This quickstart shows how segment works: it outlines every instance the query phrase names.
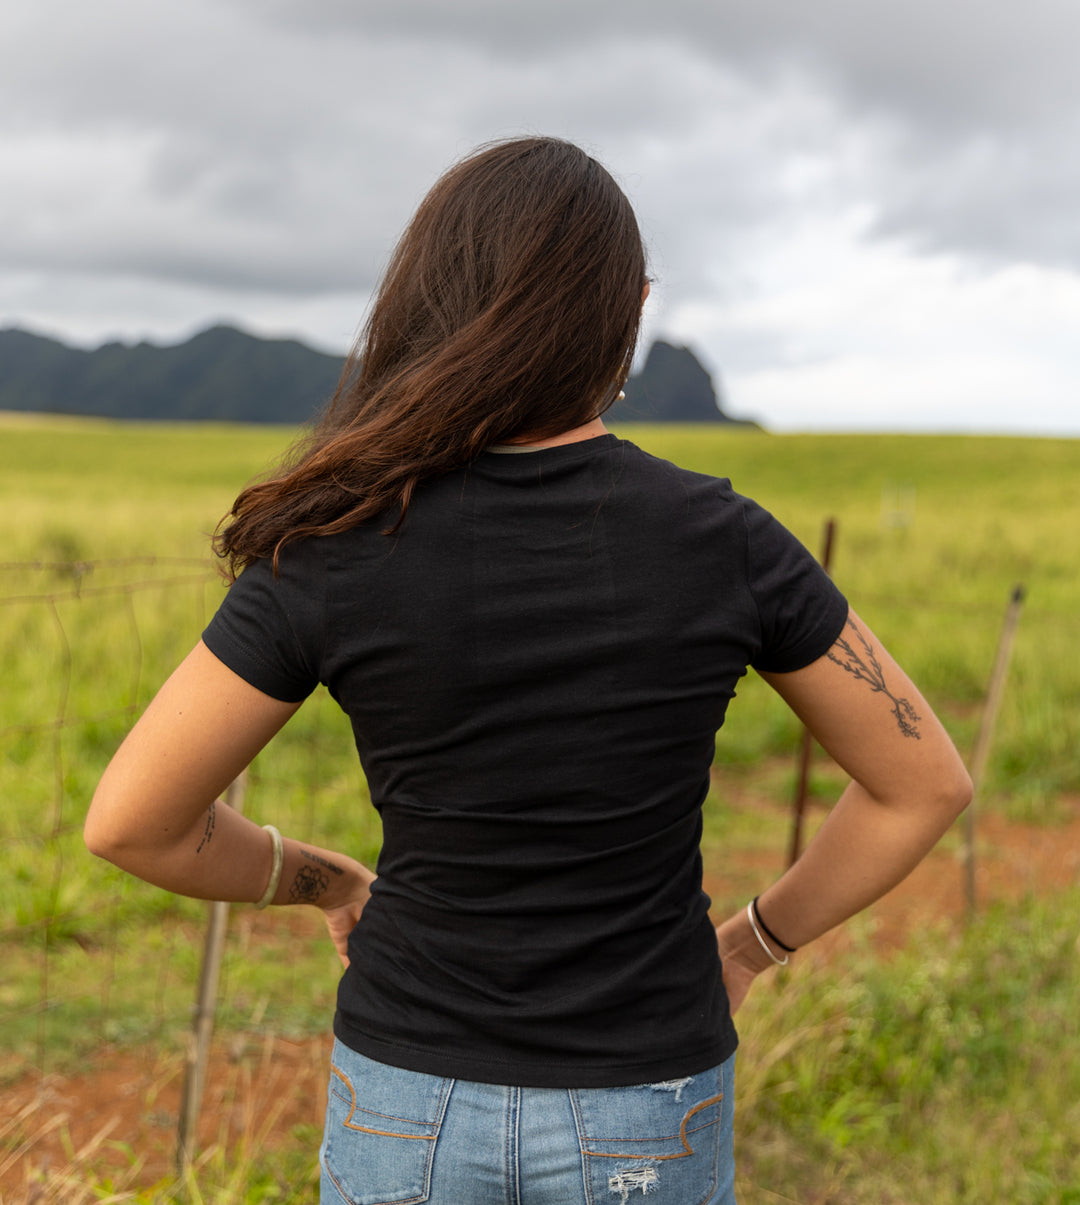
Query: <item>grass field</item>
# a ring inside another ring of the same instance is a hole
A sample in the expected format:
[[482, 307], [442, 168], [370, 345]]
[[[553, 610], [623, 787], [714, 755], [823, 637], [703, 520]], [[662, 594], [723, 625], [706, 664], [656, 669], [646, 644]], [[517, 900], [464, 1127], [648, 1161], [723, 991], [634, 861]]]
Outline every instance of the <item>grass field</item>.
[[[84, 854], [81, 820], [102, 766], [151, 693], [197, 638], [223, 590], [207, 560], [207, 537], [243, 482], [264, 469], [290, 441], [288, 430], [245, 427], [148, 425], [0, 416], [0, 651], [5, 677], [0, 716], [5, 805], [0, 811], [0, 1032], [0, 1084], [29, 1071], [67, 1072], [103, 1043], [179, 1048], [186, 1032], [200, 949], [203, 908], [128, 880]], [[864, 1202], [1080, 1202], [1080, 1061], [1077, 1021], [1076, 891], [1055, 891], [1008, 912], [993, 911], [965, 936], [939, 934], [884, 962], [869, 946], [838, 965], [804, 963], [783, 993], [763, 992], [746, 1017], [741, 1123], [750, 1183], [783, 1193], [743, 1199]], [[921, 686], [964, 752], [971, 748], [1008, 594], [1017, 582], [1028, 592], [981, 807], [1053, 828], [1076, 813], [1080, 778], [1080, 441], [886, 436], [784, 436], [701, 428], [635, 428], [620, 432], [658, 455], [724, 477], [768, 507], [816, 551], [826, 517], [838, 523], [832, 574], [855, 606]], [[318, 695], [255, 764], [246, 807], [262, 821], [373, 857], [380, 836], [343, 722], [325, 695]], [[303, 1035], [325, 1030], [336, 984], [333, 953], [287, 929], [254, 947], [242, 921], [233, 928], [218, 1030]], [[724, 782], [788, 798], [796, 725], [760, 682], [749, 679], [717, 744]], [[764, 820], [731, 808], [722, 793], [707, 808], [707, 857], [720, 875], [732, 849], [761, 847]], [[224, 1167], [207, 1201], [286, 1199], [281, 1195], [242, 1195], [234, 1166]], [[262, 1151], [246, 1178], [264, 1185], [276, 1175], [273, 1154]], [[837, 785], [822, 773], [820, 793]]]

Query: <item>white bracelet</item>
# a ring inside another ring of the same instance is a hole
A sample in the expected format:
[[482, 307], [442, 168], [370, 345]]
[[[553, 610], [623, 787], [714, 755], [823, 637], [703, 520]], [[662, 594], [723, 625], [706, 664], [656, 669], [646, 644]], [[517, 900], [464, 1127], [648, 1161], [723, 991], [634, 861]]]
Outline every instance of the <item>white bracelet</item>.
[[747, 905], [747, 916], [752, 929], [760, 945], [774, 963], [779, 966], [784, 966], [788, 964], [789, 960], [789, 955], [785, 954], [783, 959], [777, 958], [764, 939], [757, 926], [753, 913], [753, 908], [752, 903]]
[[261, 898], [254, 904], [255, 910], [261, 910], [268, 906], [276, 894], [282, 873], [284, 852], [282, 835], [275, 826], [268, 824], [263, 826], [264, 830], [270, 835], [273, 855], [271, 874], [266, 888]]

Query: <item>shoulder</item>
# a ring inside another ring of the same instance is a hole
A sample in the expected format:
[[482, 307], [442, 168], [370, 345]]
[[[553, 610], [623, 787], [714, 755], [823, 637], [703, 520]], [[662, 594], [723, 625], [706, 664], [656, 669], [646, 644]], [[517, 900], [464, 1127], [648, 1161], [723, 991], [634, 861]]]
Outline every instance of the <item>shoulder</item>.
[[613, 447], [612, 455], [617, 457], [623, 474], [632, 475], [661, 489], [666, 489], [686, 497], [714, 498], [738, 507], [750, 500], [736, 493], [729, 478], [704, 473], [689, 469], [645, 451], [629, 441], [621, 440]]

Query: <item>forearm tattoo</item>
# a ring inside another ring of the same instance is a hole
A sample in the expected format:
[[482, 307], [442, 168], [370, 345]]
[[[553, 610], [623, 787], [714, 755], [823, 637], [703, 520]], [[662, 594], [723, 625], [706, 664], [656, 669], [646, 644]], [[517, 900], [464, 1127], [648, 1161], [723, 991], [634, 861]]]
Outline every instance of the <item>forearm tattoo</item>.
[[203, 835], [196, 850], [196, 854], [200, 853], [212, 838], [216, 823], [216, 801], [210, 804], [207, 812]]
[[289, 891], [289, 898], [291, 903], [317, 903], [325, 893], [329, 885], [330, 879], [322, 870], [312, 867], [302, 866], [298, 870]]
[[847, 624], [861, 648], [842, 636], [837, 640], [835, 648], [842, 650], [842, 656], [833, 651], [827, 653], [828, 658], [854, 677], [867, 683], [873, 693], [883, 693], [890, 701], [900, 731], [906, 737], [921, 738], [915, 723], [921, 719], [908, 699], [895, 696], [887, 687], [882, 669], [870, 644], [850, 617]]
[[344, 870], [338, 866], [316, 854], [302, 848], [299, 852], [302, 856], [329, 870], [337, 876], [344, 874]]
[[300, 903], [317, 904], [323, 897], [330, 885], [330, 879], [325, 870], [339, 876], [344, 874], [344, 869], [320, 856], [304, 849], [299, 849], [301, 856], [316, 864], [316, 866], [301, 866], [298, 870], [289, 890], [289, 898], [291, 903]]

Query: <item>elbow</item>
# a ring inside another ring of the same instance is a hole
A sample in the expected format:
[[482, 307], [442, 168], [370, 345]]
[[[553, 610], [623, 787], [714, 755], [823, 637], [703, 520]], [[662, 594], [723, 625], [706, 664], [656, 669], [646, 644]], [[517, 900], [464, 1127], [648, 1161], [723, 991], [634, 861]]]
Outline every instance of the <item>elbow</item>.
[[84, 821], [83, 838], [87, 851], [120, 869], [144, 878], [153, 873], [155, 867], [175, 849], [185, 834], [176, 828], [156, 827], [148, 822], [142, 796], [114, 790], [100, 784]]
[[87, 850], [93, 855], [117, 865], [122, 865], [124, 849], [130, 847], [130, 842], [125, 836], [122, 826], [117, 822], [110, 809], [102, 798], [99, 790], [93, 799], [84, 823], [83, 837]]
[[943, 833], [973, 800], [973, 781], [958, 754], [953, 757], [940, 758], [924, 762], [912, 776], [896, 776], [887, 781], [882, 788], [876, 791], [865, 782], [859, 782], [862, 789], [881, 806], [897, 808], [911, 815], [921, 816], [926, 823]]
[[110, 836], [107, 830], [95, 816], [92, 809], [84, 823], [83, 837], [87, 850], [93, 855], [108, 861], [113, 861], [119, 844]]
[[938, 783], [938, 794], [939, 806], [955, 820], [969, 805], [973, 799], [974, 785], [969, 773], [958, 757], [948, 772], [943, 772]]

